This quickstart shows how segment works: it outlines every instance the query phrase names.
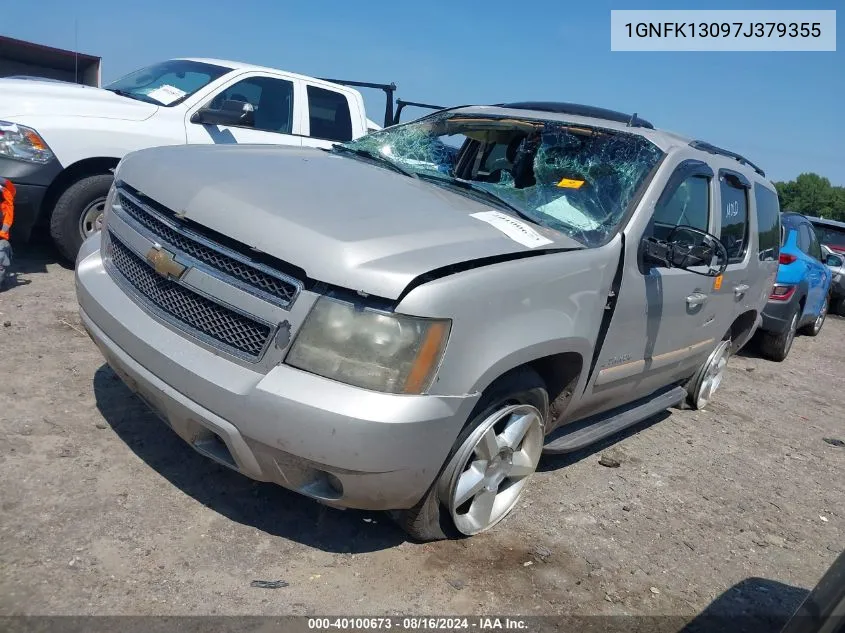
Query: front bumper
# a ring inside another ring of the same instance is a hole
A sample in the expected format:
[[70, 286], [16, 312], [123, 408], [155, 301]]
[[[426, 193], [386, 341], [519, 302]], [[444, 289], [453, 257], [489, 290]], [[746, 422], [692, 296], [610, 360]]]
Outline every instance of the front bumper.
[[761, 330], [775, 334], [780, 334], [784, 332], [789, 328], [792, 317], [799, 308], [799, 292], [797, 289], [788, 301], [777, 301], [769, 300], [766, 305], [762, 313], [762, 321]]
[[479, 396], [410, 396], [376, 393], [333, 381], [280, 364], [263, 374], [200, 347], [149, 315], [116, 285], [103, 266], [98, 235], [85, 242], [77, 260], [76, 285], [83, 323], [113, 370], [160, 415], [177, 434], [199, 452], [254, 479], [273, 482], [333, 506], [377, 510], [409, 508], [418, 503], [433, 482]]
[[49, 186], [62, 170], [60, 163], [55, 159], [44, 165], [29, 163], [0, 156], [0, 177], [11, 180], [16, 187], [15, 208], [15, 217], [11, 232], [11, 242], [23, 242], [28, 240], [33, 228], [41, 217], [41, 208], [43, 200]]

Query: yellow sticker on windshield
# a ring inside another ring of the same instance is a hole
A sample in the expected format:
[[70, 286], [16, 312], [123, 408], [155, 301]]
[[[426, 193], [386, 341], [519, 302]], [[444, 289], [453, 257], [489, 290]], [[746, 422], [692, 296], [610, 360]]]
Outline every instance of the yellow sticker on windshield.
[[583, 180], [570, 179], [564, 178], [557, 183], [557, 187], [578, 189], [584, 185], [585, 181]]

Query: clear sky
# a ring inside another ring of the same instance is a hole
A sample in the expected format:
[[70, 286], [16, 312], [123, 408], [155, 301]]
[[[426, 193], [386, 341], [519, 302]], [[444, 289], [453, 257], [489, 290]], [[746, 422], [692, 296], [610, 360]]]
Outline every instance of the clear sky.
[[[547, 0], [433, 0], [409, 3], [395, 0], [286, 2], [282, 0], [27, 0], [27, 17], [21, 14], [19, 0], [0, 0], [0, 16], [18, 16], [2, 20], [2, 34], [63, 48], [74, 48], [74, 22], [78, 23], [78, 50], [103, 57], [103, 82], [147, 64], [178, 56], [217, 57], [271, 66], [310, 75], [397, 83], [400, 98], [445, 105], [523, 100], [553, 100], [585, 103], [638, 114], [656, 125], [738, 151], [761, 166], [773, 180], [788, 180], [805, 171], [817, 172], [838, 185], [845, 185], [845, 17], [843, 0], [750, 0], [722, 3], [723, 8], [768, 9], [838, 9], [839, 51], [800, 53], [658, 53], [610, 52], [610, 9], [721, 8], [708, 2], [593, 0], [578, 3]], [[365, 92], [370, 119], [382, 122], [384, 102], [379, 93]], [[421, 110], [408, 110], [404, 120], [423, 114]]]

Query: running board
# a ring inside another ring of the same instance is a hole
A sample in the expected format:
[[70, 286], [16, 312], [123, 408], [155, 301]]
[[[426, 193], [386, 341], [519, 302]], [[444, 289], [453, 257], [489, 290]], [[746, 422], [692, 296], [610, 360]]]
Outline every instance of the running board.
[[599, 415], [588, 417], [581, 421], [566, 425], [554, 432], [546, 441], [542, 452], [549, 454], [560, 454], [573, 452], [582, 449], [638, 423], [683, 401], [687, 395], [686, 389], [678, 386], [649, 399], [635, 402]]

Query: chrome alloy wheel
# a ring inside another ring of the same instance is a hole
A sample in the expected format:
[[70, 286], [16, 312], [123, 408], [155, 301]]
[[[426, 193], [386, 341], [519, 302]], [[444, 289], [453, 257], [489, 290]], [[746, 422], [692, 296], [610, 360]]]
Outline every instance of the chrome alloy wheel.
[[730, 348], [731, 344], [730, 340], [723, 340], [709, 356], [697, 385], [695, 392], [694, 404], [696, 409], [701, 409], [707, 406], [721, 383], [725, 372], [730, 354]]
[[83, 211], [80, 218], [79, 227], [80, 234], [84, 240], [101, 230], [106, 198], [98, 198], [91, 202]]
[[440, 498], [448, 499], [448, 507], [455, 526], [463, 535], [473, 535], [488, 529], [504, 518], [517, 502], [529, 478], [536, 470], [541, 455], [544, 436], [542, 416], [531, 404], [506, 405], [494, 412], [469, 435], [453, 458], [453, 474], [449, 482], [448, 493]]

